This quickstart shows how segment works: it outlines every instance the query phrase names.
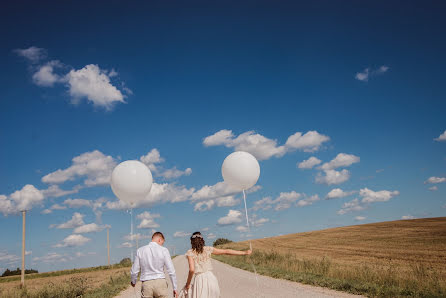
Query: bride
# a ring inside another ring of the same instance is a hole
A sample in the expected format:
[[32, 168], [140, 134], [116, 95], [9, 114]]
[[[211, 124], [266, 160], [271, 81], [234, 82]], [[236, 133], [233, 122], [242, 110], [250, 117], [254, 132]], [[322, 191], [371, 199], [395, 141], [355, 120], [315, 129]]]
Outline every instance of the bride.
[[[243, 251], [239, 251], [228, 249], [219, 249], [209, 246], [205, 246], [205, 242], [200, 232], [194, 232], [190, 239], [192, 248], [188, 250], [186, 254], [189, 265], [189, 273], [185, 289], [187, 297], [192, 298], [220, 298], [220, 291], [217, 279], [212, 272], [211, 254], [220, 255], [250, 255], [252, 250]], [[193, 275], [195, 275], [195, 280], [193, 285], [191, 287], [191, 283]]]

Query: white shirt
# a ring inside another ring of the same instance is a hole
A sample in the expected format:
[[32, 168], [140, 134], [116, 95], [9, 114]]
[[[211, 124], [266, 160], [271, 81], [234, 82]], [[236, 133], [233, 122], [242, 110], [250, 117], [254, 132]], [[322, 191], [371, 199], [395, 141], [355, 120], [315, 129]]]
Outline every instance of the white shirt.
[[141, 270], [140, 280], [145, 281], [157, 279], [165, 279], [164, 268], [166, 266], [166, 270], [170, 277], [174, 290], [176, 290], [177, 286], [175, 270], [168, 249], [154, 242], [150, 242], [149, 244], [138, 249], [131, 271], [131, 283], [136, 284], [138, 274]]

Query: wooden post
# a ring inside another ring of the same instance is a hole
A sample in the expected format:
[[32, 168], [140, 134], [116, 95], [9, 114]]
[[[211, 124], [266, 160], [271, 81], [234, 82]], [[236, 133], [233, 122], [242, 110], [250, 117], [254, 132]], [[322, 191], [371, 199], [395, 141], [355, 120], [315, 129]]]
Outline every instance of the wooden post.
[[108, 266], [110, 266], [110, 250], [109, 235], [109, 228], [107, 228], [107, 248], [108, 262]]
[[22, 257], [21, 276], [21, 287], [24, 287], [25, 285], [25, 227], [26, 219], [25, 214], [26, 216], [26, 210], [22, 211]]

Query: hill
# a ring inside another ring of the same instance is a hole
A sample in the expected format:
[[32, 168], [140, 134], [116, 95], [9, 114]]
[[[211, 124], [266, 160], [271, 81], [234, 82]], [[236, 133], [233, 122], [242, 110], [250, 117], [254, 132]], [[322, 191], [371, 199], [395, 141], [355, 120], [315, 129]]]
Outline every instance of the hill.
[[[350, 226], [253, 240], [252, 245], [255, 252], [251, 259], [263, 274], [309, 283], [362, 294], [384, 296], [403, 296], [407, 295], [424, 296], [443, 296], [446, 292], [446, 217], [404, 220]], [[238, 267], [252, 270], [248, 258], [217, 258]], [[247, 249], [248, 241], [222, 245], [236, 249]]]

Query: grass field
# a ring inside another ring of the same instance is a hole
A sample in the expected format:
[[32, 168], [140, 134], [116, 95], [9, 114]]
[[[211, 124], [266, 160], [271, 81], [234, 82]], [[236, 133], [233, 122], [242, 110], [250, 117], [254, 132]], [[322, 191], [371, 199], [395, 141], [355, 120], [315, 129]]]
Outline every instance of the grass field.
[[[261, 274], [312, 284], [369, 296], [395, 297], [400, 296], [431, 297], [446, 297], [446, 217], [438, 218], [393, 221], [329, 229], [262, 239], [252, 240], [254, 252], [251, 257], [237, 257], [217, 256], [218, 259], [236, 267], [252, 271], [251, 261], [255, 264], [257, 271]], [[248, 242], [225, 244], [223, 247], [237, 249], [247, 249]]]
[[50, 272], [26, 275], [26, 288], [20, 290], [20, 276], [6, 277], [0, 279], [0, 297], [28, 297], [33, 298], [56, 297], [112, 297], [124, 289], [129, 286], [130, 277], [129, 272], [131, 268], [120, 265], [114, 265], [109, 267], [105, 266], [77, 269]]

